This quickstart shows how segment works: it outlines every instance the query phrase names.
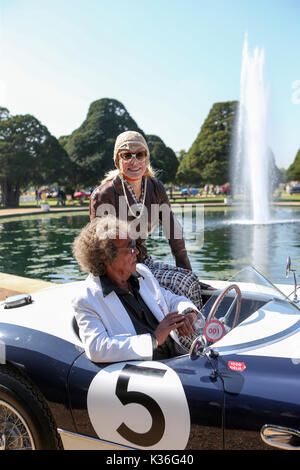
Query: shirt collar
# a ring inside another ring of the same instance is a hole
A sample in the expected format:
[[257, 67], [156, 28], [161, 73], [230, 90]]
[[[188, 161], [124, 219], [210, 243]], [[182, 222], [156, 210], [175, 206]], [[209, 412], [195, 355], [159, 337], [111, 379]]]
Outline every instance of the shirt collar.
[[[99, 277], [101, 286], [102, 288], [104, 298], [105, 297], [111, 293], [113, 290], [117, 294], [124, 294], [128, 292], [119, 287], [105, 274], [100, 276]], [[129, 281], [131, 284], [139, 290], [139, 278], [143, 276], [137, 272], [130, 276]]]

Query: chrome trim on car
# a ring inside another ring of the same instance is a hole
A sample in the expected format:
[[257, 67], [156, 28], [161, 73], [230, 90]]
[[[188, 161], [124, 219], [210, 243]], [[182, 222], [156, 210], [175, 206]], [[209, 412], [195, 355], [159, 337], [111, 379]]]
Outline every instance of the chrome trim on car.
[[120, 445], [107, 441], [75, 433], [71, 432], [58, 428], [57, 430], [61, 438], [63, 444], [64, 450], [132, 450], [132, 448]]
[[261, 438], [265, 443], [273, 447], [286, 450], [300, 450], [300, 431], [294, 429], [267, 424], [262, 427], [260, 432]]

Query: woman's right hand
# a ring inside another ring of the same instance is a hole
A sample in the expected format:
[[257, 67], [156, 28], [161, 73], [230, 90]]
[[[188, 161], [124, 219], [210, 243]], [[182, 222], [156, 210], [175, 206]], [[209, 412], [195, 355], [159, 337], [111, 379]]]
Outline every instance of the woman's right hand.
[[155, 331], [154, 332], [157, 342], [159, 346], [163, 344], [172, 330], [179, 328], [183, 326], [185, 322], [185, 316], [176, 312], [172, 312], [168, 314], [164, 317], [164, 318], [159, 324]]

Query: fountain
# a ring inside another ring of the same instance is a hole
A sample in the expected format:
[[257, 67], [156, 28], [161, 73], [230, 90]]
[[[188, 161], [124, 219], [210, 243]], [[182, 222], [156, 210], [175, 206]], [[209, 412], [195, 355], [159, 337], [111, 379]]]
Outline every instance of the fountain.
[[272, 153], [267, 143], [267, 128], [269, 120], [268, 111], [268, 92], [265, 84], [264, 73], [265, 63], [264, 50], [256, 47], [252, 54], [249, 50], [247, 34], [243, 46], [240, 85], [240, 100], [238, 108], [236, 123], [234, 149], [232, 157], [232, 181], [233, 196], [238, 203], [238, 209], [232, 217], [226, 217], [223, 224], [231, 227], [231, 258], [241, 265], [252, 264], [272, 278], [272, 273], [279, 259], [283, 264], [291, 248], [289, 244], [297, 232], [292, 225], [300, 222], [298, 209], [289, 207], [271, 207], [270, 200], [276, 168]]
[[269, 217], [269, 182], [270, 180], [269, 169], [270, 158], [267, 143], [267, 107], [268, 101], [264, 81], [264, 51], [256, 47], [252, 56], [249, 51], [248, 44], [248, 39], [246, 35], [243, 49], [240, 88], [240, 101], [238, 111], [237, 126], [234, 161], [233, 189], [234, 193], [243, 194], [248, 205], [250, 204], [250, 220], [255, 224], [263, 224], [268, 223]]

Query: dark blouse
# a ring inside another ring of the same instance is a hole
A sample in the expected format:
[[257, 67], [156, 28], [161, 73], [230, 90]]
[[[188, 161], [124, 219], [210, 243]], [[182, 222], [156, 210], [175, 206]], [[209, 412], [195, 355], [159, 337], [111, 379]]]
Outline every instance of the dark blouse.
[[156, 346], [154, 332], [159, 323], [158, 321], [142, 298], [139, 291], [139, 279], [140, 275], [138, 273], [129, 277], [130, 290], [128, 291], [119, 287], [106, 275], [100, 276], [100, 280], [104, 297], [114, 291], [119, 298], [127, 312], [131, 320], [138, 335], [147, 333], [151, 334], [153, 342], [153, 359], [155, 360], [164, 359], [176, 356], [177, 354], [175, 350], [173, 339], [169, 336], [163, 345], [159, 346]]
[[[157, 224], [161, 226], [165, 236], [168, 240], [171, 250], [176, 262], [176, 266], [190, 270], [192, 270], [185, 246], [182, 230], [171, 209], [170, 203], [163, 184], [156, 178], [152, 178], [148, 177], [145, 204], [146, 211], [142, 214], [141, 223], [137, 222], [135, 226], [137, 234], [138, 262], [143, 262], [147, 255], [147, 249], [144, 242]], [[91, 220], [98, 216], [102, 216], [110, 210], [118, 218], [131, 222], [136, 218], [129, 212], [124, 194], [120, 176], [116, 176], [114, 179], [102, 184], [93, 191], [90, 200], [90, 218]], [[134, 206], [135, 202], [130, 191], [125, 189], [127, 197], [128, 203], [130, 207]]]

